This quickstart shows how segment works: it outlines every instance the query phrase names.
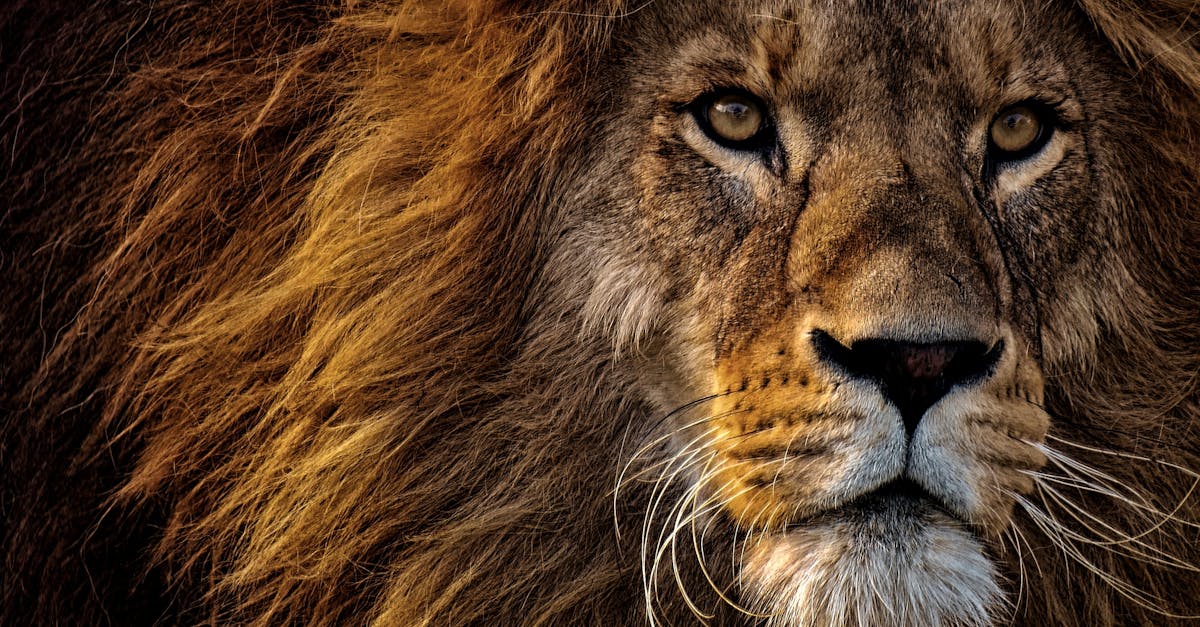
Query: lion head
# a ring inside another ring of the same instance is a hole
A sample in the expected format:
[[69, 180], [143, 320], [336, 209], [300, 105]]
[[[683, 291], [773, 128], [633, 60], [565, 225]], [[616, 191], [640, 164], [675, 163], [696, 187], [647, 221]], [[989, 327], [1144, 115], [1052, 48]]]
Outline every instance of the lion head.
[[[79, 86], [69, 93], [5, 88], [37, 122], [30, 137], [6, 125], [11, 257], [23, 291], [3, 339], [16, 364], [4, 372], [6, 500], [6, 619], [346, 624], [754, 624], [796, 627], [849, 625], [1158, 624], [1195, 618], [1200, 587], [1200, 393], [1200, 51], [1191, 2], [1050, 2], [873, 3], [563, 2], [386, 2], [292, 9], [249, 3], [5, 16], [18, 48], [46, 51], [5, 71]], [[77, 37], [77, 50], [37, 42], [31, 23]]]

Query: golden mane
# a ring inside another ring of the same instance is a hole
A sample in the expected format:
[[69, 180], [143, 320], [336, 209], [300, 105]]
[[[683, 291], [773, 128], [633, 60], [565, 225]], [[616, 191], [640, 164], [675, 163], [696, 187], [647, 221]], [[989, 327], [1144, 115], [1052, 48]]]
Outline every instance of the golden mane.
[[[261, 2], [41, 14], [22, 3], [0, 12], [5, 34], [29, 51], [6, 59], [0, 146], [12, 166], [0, 189], [14, 203], [3, 213], [0, 250], [21, 291], [11, 314], [0, 314], [4, 354], [16, 356], [2, 374], [5, 557], [0, 622], [101, 622], [103, 609], [126, 606], [152, 620], [164, 611], [183, 620], [263, 624], [565, 624], [622, 624], [644, 613], [638, 564], [612, 534], [612, 493], [626, 416], [645, 410], [621, 394], [623, 373], [585, 351], [571, 364], [539, 359], [557, 345], [584, 342], [571, 330], [527, 329], [527, 296], [547, 264], [559, 181], [578, 168], [580, 140], [599, 127], [581, 100], [616, 22], [639, 7], [611, 1], [455, 2], [360, 3], [292, 9]], [[1109, 341], [1057, 400], [1052, 436], [1125, 455], [1081, 451], [1078, 458], [1153, 496], [1155, 509], [1179, 514], [1147, 532], [1151, 541], [1191, 564], [1200, 564], [1194, 529], [1177, 521], [1198, 514], [1193, 469], [1199, 469], [1200, 279], [1200, 19], [1189, 1], [1080, 0], [1081, 7], [1142, 78], [1153, 107], [1158, 176], [1120, 203], [1147, 216], [1125, 249], [1157, 252], [1138, 267], [1145, 293], [1121, 296], [1100, 323]], [[1037, 565], [1019, 610], [1050, 624], [1117, 624], [1163, 620], [1067, 561]], [[1165, 599], [1179, 586], [1200, 587], [1198, 574], [1081, 545], [1094, 565]], [[143, 552], [149, 558], [140, 576], [97, 580], [88, 572]], [[38, 37], [47, 31], [80, 45], [74, 50]], [[1127, 529], [1151, 527], [1130, 509]], [[1017, 519], [1032, 539], [1037, 525]]]

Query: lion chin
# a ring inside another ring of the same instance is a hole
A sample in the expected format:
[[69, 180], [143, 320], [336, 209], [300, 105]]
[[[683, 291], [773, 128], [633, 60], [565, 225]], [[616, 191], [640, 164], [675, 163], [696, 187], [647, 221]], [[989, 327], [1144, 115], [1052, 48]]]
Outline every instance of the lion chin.
[[759, 539], [748, 550], [743, 565], [742, 584], [751, 599], [753, 611], [768, 616], [767, 624], [776, 627], [833, 627], [845, 625], [894, 625], [904, 627], [991, 624], [1004, 597], [993, 562], [985, 555], [982, 543], [957, 520], [924, 498], [902, 487], [882, 491], [794, 528]]

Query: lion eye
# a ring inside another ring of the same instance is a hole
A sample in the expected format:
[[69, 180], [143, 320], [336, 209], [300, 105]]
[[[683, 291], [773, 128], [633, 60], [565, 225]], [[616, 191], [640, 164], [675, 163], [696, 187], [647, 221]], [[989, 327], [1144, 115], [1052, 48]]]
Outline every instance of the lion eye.
[[724, 92], [702, 99], [696, 112], [696, 116], [706, 134], [717, 143], [731, 148], [743, 150], [759, 147], [764, 137], [767, 125], [767, 118], [764, 106], [751, 96], [736, 92]]
[[1051, 116], [1031, 104], [1018, 104], [1003, 110], [993, 119], [989, 131], [989, 143], [996, 158], [1003, 160], [1014, 160], [1028, 157], [1042, 148], [1052, 135]]

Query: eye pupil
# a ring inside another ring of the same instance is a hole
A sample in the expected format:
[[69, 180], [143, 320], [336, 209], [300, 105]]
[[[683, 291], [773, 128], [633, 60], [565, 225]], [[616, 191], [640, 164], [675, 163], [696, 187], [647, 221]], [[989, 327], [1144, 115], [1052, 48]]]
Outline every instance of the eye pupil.
[[736, 148], [746, 148], [738, 145], [749, 141], [760, 135], [765, 123], [765, 115], [761, 106], [749, 97], [739, 94], [725, 94], [712, 99], [704, 110], [703, 115], [709, 135], [718, 142]]

